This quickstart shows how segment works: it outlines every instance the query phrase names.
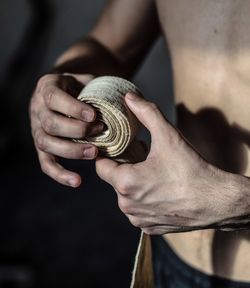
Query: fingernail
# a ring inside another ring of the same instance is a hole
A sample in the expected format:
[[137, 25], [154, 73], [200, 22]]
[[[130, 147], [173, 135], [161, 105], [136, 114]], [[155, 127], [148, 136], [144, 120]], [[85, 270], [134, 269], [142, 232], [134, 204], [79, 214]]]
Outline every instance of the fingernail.
[[86, 148], [83, 153], [84, 154], [84, 158], [87, 159], [93, 159], [96, 155], [96, 149], [93, 147], [88, 147], [90, 148]]
[[132, 101], [136, 100], [138, 97], [135, 93], [131, 92], [129, 92], [126, 94], [126, 98]]
[[93, 136], [98, 134], [102, 132], [104, 129], [104, 123], [100, 122], [98, 123], [90, 129], [88, 134], [90, 135], [88, 136]]
[[83, 110], [82, 113], [83, 120], [88, 122], [92, 122], [94, 120], [95, 116], [94, 112], [92, 111], [87, 110]]

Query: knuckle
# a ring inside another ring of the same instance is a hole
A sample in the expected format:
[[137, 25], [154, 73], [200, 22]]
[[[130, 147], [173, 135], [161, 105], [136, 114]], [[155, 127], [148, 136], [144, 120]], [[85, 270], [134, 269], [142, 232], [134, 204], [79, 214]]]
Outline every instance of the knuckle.
[[40, 130], [39, 132], [35, 133], [35, 141], [38, 148], [43, 151], [46, 151], [47, 147], [46, 140], [44, 134], [44, 132], [43, 134]]
[[43, 76], [38, 80], [37, 85], [37, 89], [40, 91], [44, 86], [46, 82], [47, 84], [48, 79], [48, 75], [45, 75]]
[[49, 167], [47, 163], [48, 162], [42, 161], [44, 162], [40, 162], [40, 167], [43, 173], [47, 175], [49, 175]]
[[124, 195], [128, 195], [130, 191], [130, 183], [126, 180], [121, 180], [117, 185], [117, 189], [120, 194]]
[[37, 117], [39, 109], [40, 103], [40, 101], [36, 94], [37, 93], [34, 93], [29, 103], [29, 107], [28, 105], [29, 110], [28, 111], [31, 119], [35, 117]]
[[49, 107], [51, 106], [52, 99], [54, 98], [57, 88], [54, 86], [53, 86], [49, 88], [44, 95], [44, 100], [48, 108]]
[[55, 134], [57, 127], [57, 126], [53, 118], [50, 116], [51, 117], [46, 117], [42, 122], [43, 127], [47, 133], [48, 132], [50, 134]]
[[36, 88], [38, 92], [42, 91], [44, 88], [45, 86], [46, 88], [47, 84], [51, 79], [51, 75], [47, 74], [43, 76], [38, 80]]
[[135, 218], [130, 219], [131, 224], [136, 227], [141, 228], [142, 228], [143, 224], [142, 220], [138, 218], [137, 218], [133, 217]]
[[117, 182], [117, 190], [118, 190], [120, 194], [125, 195], [125, 196], [130, 194], [132, 191], [134, 187], [134, 175], [132, 173], [128, 172], [127, 171], [126, 176], [123, 180], [120, 180], [118, 184]]
[[56, 79], [54, 78], [58, 76], [51, 74], [46, 74], [44, 75], [38, 80], [37, 85], [38, 88], [42, 88], [47, 85], [47, 83], [54, 79]]
[[150, 112], [150, 113], [158, 111], [158, 108], [156, 104], [152, 102], [149, 102], [145, 105], [144, 110], [143, 112], [146, 113]]
[[118, 203], [118, 205], [121, 211], [125, 214], [131, 214], [132, 211], [131, 206], [132, 205], [129, 205], [125, 199], [119, 198]]

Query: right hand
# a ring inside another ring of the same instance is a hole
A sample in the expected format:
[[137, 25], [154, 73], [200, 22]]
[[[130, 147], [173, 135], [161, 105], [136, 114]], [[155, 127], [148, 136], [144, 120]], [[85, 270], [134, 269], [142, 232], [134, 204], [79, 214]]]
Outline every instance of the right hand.
[[78, 187], [81, 182], [81, 177], [77, 173], [67, 170], [58, 163], [56, 156], [71, 159], [93, 159], [97, 156], [98, 150], [93, 144], [82, 144], [73, 142], [71, 138], [79, 139], [83, 139], [86, 135], [90, 136], [100, 133], [103, 129], [102, 123], [95, 122], [96, 115], [95, 111], [91, 106], [79, 101], [75, 98], [79, 93], [82, 87], [94, 78], [92, 75], [75, 75], [71, 74], [63, 75], [49, 74], [42, 77], [38, 82], [30, 103], [30, 110], [31, 128], [35, 146], [37, 151], [42, 171], [59, 183], [73, 187]]

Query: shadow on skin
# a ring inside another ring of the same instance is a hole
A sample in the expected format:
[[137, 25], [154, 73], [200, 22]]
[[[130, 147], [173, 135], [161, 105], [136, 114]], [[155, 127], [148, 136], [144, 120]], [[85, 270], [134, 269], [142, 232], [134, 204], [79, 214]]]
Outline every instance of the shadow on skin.
[[[237, 123], [229, 124], [225, 116], [219, 109], [209, 108], [201, 109], [195, 114], [191, 112], [182, 104], [177, 106], [178, 120], [178, 127], [182, 133], [196, 149], [207, 161], [223, 170], [233, 173], [241, 174], [245, 173], [248, 165], [247, 154], [247, 145], [250, 149], [250, 132], [240, 127]], [[232, 275], [234, 261], [242, 238], [246, 240], [250, 241], [250, 235], [249, 231], [231, 232], [215, 231], [212, 243], [212, 264], [214, 273], [218, 275], [223, 270], [223, 274]]]
[[250, 146], [250, 132], [245, 130], [236, 124], [230, 125], [224, 115], [220, 110], [213, 108], [207, 108], [199, 110], [196, 114], [191, 113], [183, 104], [177, 106], [178, 118], [178, 127], [182, 133], [203, 157], [212, 164], [223, 170], [233, 173], [244, 174], [248, 165], [247, 160], [247, 151], [243, 144]]

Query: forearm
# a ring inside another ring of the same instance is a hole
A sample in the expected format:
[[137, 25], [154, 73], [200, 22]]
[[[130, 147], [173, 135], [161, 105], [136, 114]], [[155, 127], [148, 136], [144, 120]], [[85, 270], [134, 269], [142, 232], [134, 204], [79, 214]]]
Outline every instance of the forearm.
[[90, 36], [88, 36], [83, 39], [79, 41], [63, 53], [56, 61], [55, 66], [51, 71], [58, 73], [63, 73], [65, 72], [79, 74], [92, 74], [96, 76], [107, 75], [113, 75], [125, 77], [129, 77], [133, 74], [136, 67], [131, 67], [131, 65], [126, 64], [127, 62], [117, 57], [109, 50], [96, 39]]
[[94, 74], [95, 76], [108, 75], [122, 76], [129, 79], [136, 71], [154, 42], [158, 37], [160, 33], [160, 27], [154, 0], [140, 0], [136, 1], [130, 0], [125, 1], [121, 0], [109, 0], [104, 7], [103, 11], [88, 36], [76, 43], [58, 58], [54, 70], [56, 72], [65, 72], [81, 74]]

